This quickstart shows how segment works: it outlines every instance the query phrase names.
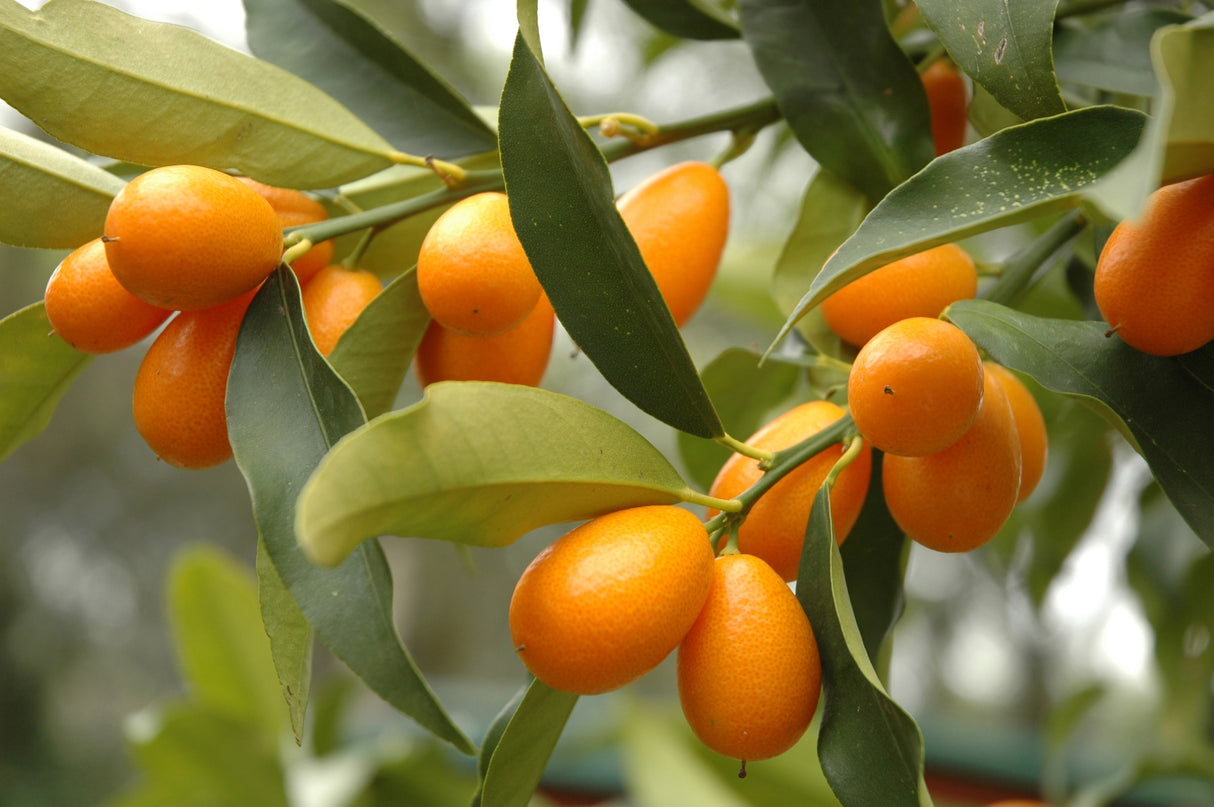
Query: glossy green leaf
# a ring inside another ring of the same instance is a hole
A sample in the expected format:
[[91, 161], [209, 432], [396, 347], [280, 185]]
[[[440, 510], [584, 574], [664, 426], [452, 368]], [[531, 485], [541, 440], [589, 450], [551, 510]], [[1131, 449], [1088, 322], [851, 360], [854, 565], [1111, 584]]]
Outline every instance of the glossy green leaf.
[[0, 459], [6, 457], [20, 445], [38, 435], [47, 425], [58, 403], [77, 376], [92, 360], [93, 356], [76, 350], [54, 335], [43, 304], [39, 301], [0, 320]]
[[706, 2], [694, 0], [623, 0], [635, 13], [659, 29], [673, 36], [689, 39], [704, 40], [737, 39], [740, 35], [737, 22], [721, 7], [710, 0]]
[[514, 228], [565, 330], [611, 385], [644, 411], [677, 429], [708, 438], [722, 435], [721, 425], [669, 310], [615, 206], [610, 177], [602, 155], [571, 113], [522, 37], [518, 38], [502, 98], [499, 124], [502, 164]]
[[345, 108], [313, 86], [282, 69], [219, 44], [181, 26], [145, 21], [91, 0], [52, 0], [33, 12], [10, 0], [0, 0], [0, 97], [57, 138], [95, 154], [145, 165], [188, 163], [239, 170], [273, 185], [310, 188], [329, 187], [368, 175], [391, 164], [392, 147]]
[[1214, 395], [1214, 343], [1209, 343], [1204, 347], [1178, 357], [1177, 361], [1186, 372], [1198, 383]]
[[346, 1], [335, 0], [244, 0], [249, 45], [254, 54], [296, 74], [335, 97], [399, 149], [420, 155], [432, 154], [447, 159], [496, 149], [496, 136], [456, 92], [407, 50], [391, 33]]
[[1061, 81], [1085, 85], [1112, 92], [1151, 97], [1157, 93], [1157, 83], [1150, 53], [1150, 42], [1156, 30], [1166, 25], [1181, 24], [1190, 20], [1192, 16], [1179, 10], [1163, 7], [1127, 7], [1112, 14], [1102, 15], [1095, 19], [1069, 19], [1061, 22], [1054, 33], [1053, 58], [1057, 77]]
[[1153, 42], [1153, 57], [1164, 88], [1156, 114], [1161, 126], [1166, 127], [1165, 151], [1161, 171], [1162, 182], [1214, 173], [1214, 105], [1210, 102], [1208, 76], [1214, 74], [1214, 12], [1186, 26], [1161, 29]]
[[182, 676], [195, 699], [259, 732], [263, 743], [272, 748], [286, 717], [267, 636], [260, 622], [257, 594], [251, 574], [234, 560], [213, 547], [201, 546], [184, 551], [176, 557], [167, 578], [167, 603]]
[[999, 0], [923, 0], [918, 5], [926, 21], [937, 34], [957, 64], [976, 82], [982, 85], [1003, 106], [1026, 121], [1062, 113], [1066, 108], [1055, 79], [1052, 54], [1052, 33], [1057, 0], [1020, 0], [1010, 3]]
[[356, 393], [368, 417], [379, 415], [391, 408], [430, 319], [418, 292], [416, 272], [411, 269], [392, 282], [372, 300], [346, 332], [341, 336], [329, 356], [330, 363]]
[[879, 199], [930, 161], [934, 153], [927, 100], [915, 69], [890, 34], [880, 0], [741, 0], [739, 6], [742, 31], [759, 69], [799, 142], [819, 164], [855, 186], [872, 200]]
[[869, 659], [852, 606], [842, 562], [834, 537], [829, 502], [829, 487], [824, 485], [815, 498], [798, 575], [797, 594], [812, 624], [822, 660], [823, 686], [822, 720], [818, 744], [819, 757], [828, 782], [844, 807], [866, 807], [873, 805], [929, 807], [932, 803], [923, 778], [924, 758], [922, 734], [912, 718], [889, 697]]
[[302, 744], [305, 717], [311, 688], [314, 636], [310, 625], [283, 582], [268, 553], [264, 538], [259, 537], [256, 561], [261, 622], [268, 637], [281, 696], [287, 707], [292, 731], [297, 745]]
[[379, 417], [340, 441], [317, 467], [300, 494], [296, 531], [301, 545], [315, 561], [328, 565], [339, 563], [366, 538], [384, 534], [437, 539], [478, 546], [504, 546], [539, 526], [588, 518], [625, 507], [675, 503], [692, 494], [679, 475], [660, 452], [624, 422], [574, 398], [524, 386], [484, 382], [443, 382], [429, 385], [419, 404]]
[[393, 620], [391, 571], [377, 541], [364, 542], [337, 568], [322, 568], [311, 563], [297, 544], [294, 531], [296, 496], [313, 469], [337, 439], [360, 426], [365, 418], [354, 395], [313, 347], [304, 320], [298, 287], [292, 271], [279, 267], [254, 298], [245, 317], [229, 377], [227, 404], [229, 434], [237, 463], [248, 484], [259, 532], [277, 572], [320, 640], [377, 694], [440, 738], [469, 754], [474, 747], [444, 711], [402, 643]]
[[10, 129], [0, 127], [0, 242], [22, 247], [57, 249], [73, 249], [102, 234], [105, 219], [111, 199], [122, 189], [124, 182], [108, 172], [62, 149]]
[[[744, 440], [761, 426], [767, 413], [792, 394], [802, 373], [798, 366], [773, 360], [762, 364], [758, 354], [742, 348], [729, 348], [706, 366], [700, 375], [710, 396], [717, 404], [717, 409], [727, 433]], [[706, 491], [710, 487], [718, 471], [732, 452], [720, 443], [680, 432], [677, 436], [677, 444], [680, 455], [692, 481]]]
[[1130, 434], [1173, 504], [1203, 541], [1214, 546], [1214, 466], [1208, 459], [1214, 455], [1214, 433], [1208, 428], [1209, 412], [1214, 410], [1214, 395], [1193, 380], [1174, 359], [1154, 357], [1133, 349], [1116, 337], [1107, 337], [1104, 323], [1036, 318], [983, 300], [957, 302], [945, 311], [947, 317], [965, 331], [993, 360], [1029, 375], [1046, 388], [1096, 405], [1098, 411]]
[[553, 689], [535, 679], [511, 717], [495, 746], [485, 773], [480, 796], [480, 807], [524, 807], [528, 805], [567, 721], [579, 697]]
[[1143, 130], [1145, 115], [1117, 107], [1092, 107], [1011, 128], [937, 158], [925, 169], [884, 198], [822, 268], [782, 328], [781, 337], [806, 313], [836, 290], [869, 271], [897, 259], [943, 243], [1078, 206], [1084, 200], [1100, 201], [1101, 185], [1134, 150]]

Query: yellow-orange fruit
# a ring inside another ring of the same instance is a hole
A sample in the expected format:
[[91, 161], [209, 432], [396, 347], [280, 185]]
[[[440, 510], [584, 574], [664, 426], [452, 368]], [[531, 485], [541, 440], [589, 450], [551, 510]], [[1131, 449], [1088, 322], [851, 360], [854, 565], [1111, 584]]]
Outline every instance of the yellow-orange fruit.
[[197, 469], [218, 465], [231, 457], [225, 410], [227, 381], [243, 316], [254, 295], [252, 291], [227, 303], [209, 309], [178, 313], [148, 348], [134, 382], [133, 414], [137, 430], [159, 458], [180, 468]]
[[729, 189], [717, 169], [705, 163], [690, 161], [674, 165], [650, 177], [620, 197], [617, 206], [677, 324], [681, 326], [699, 309], [711, 286], [721, 259], [728, 232], [730, 213]]
[[320, 271], [302, 287], [302, 300], [309, 329], [317, 348], [322, 355], [328, 356], [341, 336], [382, 289], [382, 285], [377, 276], [370, 272], [358, 269], [349, 269], [340, 265], [332, 265]]
[[533, 309], [541, 294], [541, 287], [512, 225], [506, 194], [485, 192], [461, 200], [444, 212], [430, 228], [420, 248], [417, 266], [417, 281], [422, 301], [433, 318], [447, 328], [465, 335], [487, 337], [501, 334], [519, 324]]
[[816, 710], [820, 692], [821, 668], [816, 640], [804, 610], [783, 579], [761, 560], [745, 553], [718, 557], [708, 597], [701, 613], [679, 647], [677, 658], [677, 684], [682, 710], [692, 730], [705, 745], [723, 755], [744, 761], [767, 759], [790, 749], [805, 732]]
[[1102, 249], [1095, 272], [1094, 297], [1105, 321], [1129, 345], [1152, 355], [1169, 356], [1191, 352], [1214, 340], [1214, 173], [1200, 178], [1165, 186], [1152, 194], [1139, 220], [1120, 222]]
[[56, 334], [77, 350], [97, 354], [113, 352], [134, 344], [151, 334], [173, 312], [149, 304], [135, 297], [118, 282], [109, 267], [101, 239], [94, 239], [73, 251], [57, 266], [48, 281], [44, 296], [46, 314]]
[[271, 205], [247, 185], [229, 175], [202, 166], [180, 165], [154, 168], [134, 178], [115, 196], [108, 210], [103, 238], [109, 266], [120, 283], [138, 298], [158, 307], [179, 310], [199, 310], [219, 305], [257, 287], [276, 268], [282, 249], [282, 231]]
[[865, 275], [834, 293], [821, 303], [821, 311], [829, 327], [846, 342], [861, 347], [878, 332], [900, 320], [912, 317], [938, 317], [947, 306], [958, 300], [974, 298], [977, 290], [977, 274], [973, 260], [962, 248], [954, 244], [945, 244], [895, 261]]
[[647, 506], [616, 511], [591, 520], [555, 541], [535, 558], [518, 581], [509, 608], [510, 633], [520, 660], [536, 677], [552, 688], [578, 694], [597, 694], [622, 687], [653, 669], [676, 648], [700, 613], [713, 578], [713, 555], [705, 526], [687, 510], [671, 506]]
[[931, 117], [931, 127], [936, 155], [940, 156], [964, 145], [968, 115], [968, 100], [965, 79], [952, 62], [946, 59], [941, 59], [932, 63], [920, 76], [928, 99]]
[[1030, 495], [1042, 477], [1048, 456], [1048, 437], [1044, 418], [1034, 396], [1017, 376], [1006, 368], [993, 362], [984, 362], [986, 369], [1000, 384], [1009, 400], [1020, 444], [1022, 463], [1021, 482], [1017, 502], [1022, 501]]
[[414, 367], [418, 382], [423, 387], [439, 381], [493, 381], [530, 386], [539, 386], [550, 360], [556, 318], [546, 295], [542, 297], [525, 320], [512, 329], [494, 337], [470, 337], [447, 329], [437, 322], [431, 322], [417, 350]]
[[903, 532], [918, 543], [940, 552], [965, 552], [981, 546], [994, 537], [1006, 521], [1016, 503], [1020, 488], [1021, 461], [1020, 446], [1011, 407], [1000, 383], [989, 372], [984, 374], [984, 390], [981, 407], [971, 427], [959, 441], [937, 454], [918, 457], [886, 456], [882, 467], [883, 492], [889, 512]]
[[895, 323], [880, 331], [862, 347], [853, 363], [848, 382], [848, 404], [859, 432], [877, 449], [896, 455], [921, 456], [935, 453], [958, 441], [974, 421], [983, 393], [983, 372], [978, 349], [964, 332], [943, 320], [914, 316]]
[[[328, 219], [328, 211], [319, 201], [298, 190], [267, 185], [247, 177], [237, 177], [264, 198], [272, 207], [283, 229], [319, 222]], [[293, 260], [291, 266], [301, 286], [331, 263], [334, 251], [334, 243], [332, 239], [315, 244], [307, 253]]]
[[[766, 562], [787, 582], [796, 579], [806, 530], [814, 498], [823, 481], [843, 452], [842, 444], [836, 443], [814, 456], [785, 476], [755, 502], [738, 531], [738, 548], [740, 552], [757, 556]], [[773, 452], [788, 448], [806, 439], [844, 416], [844, 410], [828, 401], [810, 401], [785, 412], [760, 429], [746, 441], [748, 445]], [[871, 450], [866, 443], [860, 453], [838, 477], [831, 491], [831, 511], [837, 543], [842, 544], [854, 525], [863, 506], [871, 476]], [[710, 489], [711, 496], [730, 500], [748, 489], [763, 476], [758, 461], [735, 453], [722, 466]], [[707, 515], [711, 518], [717, 512], [710, 509]]]

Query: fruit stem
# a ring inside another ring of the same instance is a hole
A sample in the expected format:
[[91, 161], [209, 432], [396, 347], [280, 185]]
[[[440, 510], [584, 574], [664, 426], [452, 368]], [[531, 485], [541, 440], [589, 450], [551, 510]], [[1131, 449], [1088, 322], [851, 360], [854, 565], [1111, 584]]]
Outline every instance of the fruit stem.
[[308, 237], [302, 237], [296, 240], [292, 239], [286, 239], [291, 241], [284, 252], [281, 258], [281, 262], [289, 265], [312, 249], [314, 244]]
[[658, 126], [655, 132], [636, 139], [615, 140], [604, 145], [601, 150], [605, 158], [610, 162], [657, 147], [722, 131], [735, 131], [752, 128], [757, 131], [781, 119], [781, 114], [774, 99], [768, 98], [748, 105], [719, 111], [700, 117]]
[[683, 501], [692, 504], [698, 504], [710, 508], [719, 510], [723, 513], [739, 513], [742, 508], [742, 503], [736, 499], [724, 499], [700, 493], [690, 488], [686, 488], [679, 493]]
[[637, 136], [646, 136], [656, 134], [659, 130], [658, 125], [643, 116], [624, 112], [579, 117], [578, 122], [584, 128], [588, 128], [598, 125], [603, 136], [608, 137], [623, 136], [631, 139]]
[[760, 129], [755, 127], [743, 127], [733, 131], [731, 139], [728, 145], [724, 150], [709, 161], [711, 165], [719, 170], [727, 163], [741, 156], [749, 150], [753, 144]]
[[766, 464], [766, 472], [756, 483], [737, 497], [742, 504], [742, 514], [746, 513], [761, 496], [790, 472], [820, 452], [845, 439], [854, 429], [854, 422], [849, 413], [800, 443], [776, 453], [771, 462]]
[[1031, 284], [1039, 268], [1061, 248], [1081, 233], [1087, 225], [1087, 220], [1080, 211], [1074, 210], [1063, 216], [1044, 233], [1013, 256], [1005, 264], [999, 280], [989, 288], [984, 296], [987, 300], [1005, 305], [1012, 305]]
[[772, 452], [746, 444], [727, 434], [714, 438], [716, 442], [724, 446], [734, 452], [761, 462], [770, 464], [774, 457]]
[[358, 242], [348, 255], [344, 258], [342, 263], [346, 268], [353, 269], [358, 267], [366, 251], [369, 247], [375, 235], [375, 228], [368, 228], [360, 238]]
[[467, 177], [468, 171], [457, 164], [435, 158], [431, 155], [422, 157], [398, 151], [393, 151], [388, 155], [393, 163], [398, 164], [427, 168], [431, 170], [449, 187], [454, 187], [463, 183]]
[[860, 454], [863, 448], [864, 444], [859, 434], [853, 432], [845, 442], [845, 450], [828, 473], [824, 481], [825, 485], [832, 487], [838, 477]]

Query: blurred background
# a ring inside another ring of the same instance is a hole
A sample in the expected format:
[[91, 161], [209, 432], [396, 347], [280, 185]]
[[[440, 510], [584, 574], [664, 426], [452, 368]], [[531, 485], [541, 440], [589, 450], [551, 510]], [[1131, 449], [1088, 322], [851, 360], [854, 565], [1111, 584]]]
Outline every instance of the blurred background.
[[[1209, 721], [1209, 617], [1182, 596], [1195, 559], [1209, 554], [1154, 487], [1143, 463], [1086, 410], [1044, 394], [1040, 399], [1055, 435], [1050, 466], [1040, 488], [989, 550], [960, 558], [913, 550], [906, 581], [907, 607], [892, 642], [890, 693], [919, 720], [926, 736], [930, 771], [944, 803], [977, 803], [997, 795], [1036, 792], [1042, 782], [1108, 776], [1138, 760], [1178, 716], [1173, 681], [1196, 675], [1198, 720]], [[233, 462], [201, 473], [182, 471], [157, 461], [133, 429], [129, 395], [144, 345], [92, 361], [65, 396], [47, 430], [0, 463], [0, 803], [7, 807], [100, 804], [138, 777], [124, 734], [130, 716], [184, 693], [163, 605], [165, 574], [181, 549], [202, 543], [222, 547], [251, 571], [257, 538], [245, 485]], [[395, 573], [398, 622], [408, 648], [474, 738], [526, 677], [509, 644], [506, 610], [515, 579], [536, 552], [561, 530], [540, 530], [506, 549], [459, 552], [443, 543], [388, 538], [383, 541]], [[767, 94], [742, 43], [680, 43], [663, 36], [617, 0], [589, 0], [576, 43], [571, 37], [567, 2], [540, 2], [548, 70], [578, 113], [629, 111], [668, 122], [759, 98]], [[725, 263], [709, 304], [686, 326], [685, 337], [699, 365], [729, 346], [764, 348], [783, 318], [768, 294], [771, 273], [815, 166], [804, 152], [769, 129], [746, 155], [724, 168], [736, 201]], [[514, 4], [480, 0], [359, 1], [475, 105], [496, 106], [515, 33]], [[669, 663], [619, 697], [581, 700], [552, 787], [609, 794], [620, 782], [619, 761], [584, 751], [602, 744], [635, 698], [653, 699], [678, 732], [672, 668]], [[559, 341], [544, 386], [585, 400], [624, 419], [675, 461], [675, 434], [622, 400], [566, 340]], [[246, 49], [240, 0], [112, 2], [142, 17], [187, 25], [237, 49]], [[61, 254], [0, 247], [0, 316], [37, 301]], [[617, 192], [679, 159], [710, 159], [729, 143], [721, 134], [614, 163]], [[347, 730], [377, 740], [412, 736], [411, 724], [369, 695], [359, 693]], [[1126, 803], [1214, 805], [1212, 783], [1191, 778], [1158, 783]], [[319, 650], [316, 687], [339, 686], [348, 674]], [[996, 260], [1010, 248], [1006, 237], [971, 244], [981, 259]], [[1066, 308], [1064, 284], [1046, 285], [1034, 305]], [[0, 124], [36, 135], [37, 129], [8, 108], [0, 108]], [[398, 406], [419, 399], [411, 376], [401, 390]], [[1158, 626], [1170, 625], [1163, 647]]]

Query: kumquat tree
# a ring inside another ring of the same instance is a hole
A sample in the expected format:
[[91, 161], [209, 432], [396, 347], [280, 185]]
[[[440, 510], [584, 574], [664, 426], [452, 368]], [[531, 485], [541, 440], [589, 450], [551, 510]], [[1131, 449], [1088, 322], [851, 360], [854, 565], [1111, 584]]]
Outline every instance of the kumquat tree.
[[[0, 636], [2, 644], [0, 799], [5, 805], [94, 803], [122, 807], [628, 804], [632, 805], [1214, 805], [1214, 41], [1213, 7], [1197, 0], [605, 0], [393, 3], [386, 0], [243, 0], [244, 39], [230, 46], [192, 26], [146, 19], [94, 0], [0, 1], [0, 97], [12, 110], [0, 135], [0, 227], [7, 307], [0, 322]], [[155, 677], [139, 662], [40, 686], [56, 635], [21, 603], [52, 595], [100, 625], [121, 601], [128, 617], [95, 642], [131, 656], [145, 604], [158, 620], [174, 688], [149, 686], [142, 702], [126, 686]], [[107, 774], [81, 780], [37, 755], [92, 709], [106, 716]], [[156, 501], [151, 479], [184, 491], [154, 528], [133, 526]], [[501, 59], [472, 42], [471, 8], [491, 19]], [[82, 437], [91, 424], [123, 447], [107, 454]], [[117, 417], [81, 390], [116, 388]], [[158, 580], [155, 597], [133, 593], [136, 568]], [[81, 500], [78, 468], [107, 493]], [[106, 540], [85, 550], [69, 534], [84, 528]], [[203, 533], [185, 512], [221, 513]], [[1108, 672], [1130, 658], [1135, 686]], [[1080, 585], [1099, 565], [1104, 595]], [[116, 572], [94, 598], [98, 568]]]

